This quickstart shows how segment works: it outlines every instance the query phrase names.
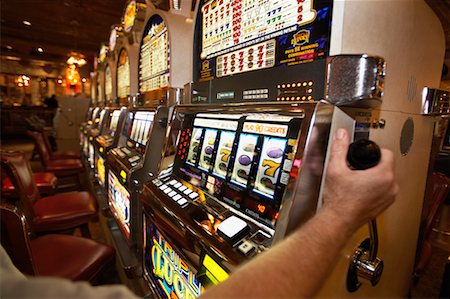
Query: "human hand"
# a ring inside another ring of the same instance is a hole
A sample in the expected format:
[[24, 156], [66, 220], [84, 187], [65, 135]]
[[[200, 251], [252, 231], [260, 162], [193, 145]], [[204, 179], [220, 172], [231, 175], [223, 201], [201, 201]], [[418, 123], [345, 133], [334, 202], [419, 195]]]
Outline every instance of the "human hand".
[[395, 181], [393, 167], [393, 153], [389, 150], [385, 149], [381, 149], [381, 159], [378, 165], [366, 170], [352, 170], [348, 165], [346, 158], [350, 140], [348, 133], [345, 129], [338, 129], [335, 134], [331, 148], [331, 154], [326, 177], [324, 193], [324, 202], [323, 209], [334, 212], [340, 219], [348, 225], [349, 229], [354, 230], [374, 218], [392, 204], [398, 191], [398, 186]]

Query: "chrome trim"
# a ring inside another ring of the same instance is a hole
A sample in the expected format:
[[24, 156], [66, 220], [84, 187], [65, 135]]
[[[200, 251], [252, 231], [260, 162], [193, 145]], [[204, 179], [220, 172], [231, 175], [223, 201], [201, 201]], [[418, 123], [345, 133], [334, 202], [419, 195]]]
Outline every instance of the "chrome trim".
[[386, 67], [385, 60], [380, 57], [363, 55], [344, 55], [330, 56], [328, 59], [327, 74], [325, 90], [325, 99], [329, 102], [336, 105], [356, 105], [366, 107], [372, 107], [381, 105], [384, 88], [385, 71]]
[[450, 114], [450, 91], [440, 89], [436, 89], [427, 87], [424, 87], [422, 93], [422, 108], [421, 115], [446, 115]]

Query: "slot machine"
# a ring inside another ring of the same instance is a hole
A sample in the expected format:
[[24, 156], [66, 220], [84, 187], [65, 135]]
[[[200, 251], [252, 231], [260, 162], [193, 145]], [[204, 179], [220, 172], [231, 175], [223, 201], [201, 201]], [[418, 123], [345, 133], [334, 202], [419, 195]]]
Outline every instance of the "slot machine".
[[95, 159], [94, 142], [95, 138], [101, 134], [108, 125], [110, 121], [111, 114], [112, 112], [109, 107], [103, 107], [99, 114], [98, 121], [93, 124], [87, 131], [86, 135], [87, 145], [87, 157], [88, 165], [89, 169], [93, 170], [95, 163]]
[[155, 156], [161, 156], [162, 141], [165, 135], [168, 109], [164, 107], [141, 107], [139, 108], [130, 108], [126, 113], [118, 143], [118, 147], [111, 149], [108, 153], [106, 161], [107, 173], [106, 182], [107, 201], [112, 219], [108, 224], [113, 240], [126, 276], [132, 280], [141, 276], [141, 269], [136, 257], [136, 241], [139, 234], [137, 229], [141, 224], [138, 216], [142, 209], [135, 199], [142, 188], [142, 183], [148, 180], [149, 172], [154, 171], [157, 167], [159, 161]]
[[[116, 108], [108, 109], [109, 117], [109, 121], [105, 124], [101, 133], [95, 138], [94, 145], [95, 158], [94, 169], [97, 180], [104, 193], [106, 194], [107, 184], [108, 170], [106, 166], [106, 161], [108, 154], [110, 150], [119, 146], [119, 142], [120, 132], [122, 128], [124, 120], [126, 116], [127, 112], [127, 107]], [[103, 204], [101, 210], [107, 209]]]
[[[424, 86], [438, 86], [444, 46], [442, 30], [436, 17], [423, 1], [392, 2], [320, 1], [198, 1], [194, 37], [193, 83], [188, 85], [191, 105], [177, 105], [172, 116], [161, 165], [153, 179], [145, 184], [142, 196], [143, 206], [142, 257], [145, 277], [149, 286], [159, 298], [190, 298], [199, 296], [205, 287], [222, 282], [237, 267], [280, 242], [284, 237], [311, 218], [321, 206], [321, 195], [326, 172], [330, 139], [336, 128], [347, 128], [355, 140], [371, 139], [394, 152], [400, 191], [396, 203], [375, 220], [360, 228], [348, 242], [330, 276], [324, 283], [317, 297], [401, 297], [407, 295], [410, 286], [426, 177], [433, 120], [422, 115], [421, 93]], [[414, 36], [423, 36], [427, 41], [407, 53], [403, 50], [416, 43]], [[427, 53], [428, 61], [419, 60]], [[409, 23], [408, 28], [402, 25], [406, 19]], [[431, 26], [424, 29], [423, 22]], [[431, 49], [424, 45], [437, 45]]]
[[[139, 240], [142, 235], [141, 203], [138, 196], [143, 186], [158, 169], [166, 133], [170, 107], [181, 101], [183, 84], [190, 79], [190, 69], [185, 69], [186, 61], [177, 55], [181, 55], [184, 46], [189, 45], [187, 35], [192, 32], [192, 26], [186, 26], [185, 21], [186, 17], [163, 11], [152, 5], [146, 6], [136, 1], [130, 1], [125, 11], [124, 24], [124, 37], [128, 44], [126, 48], [129, 52], [131, 91], [132, 97], [125, 115], [123, 126], [115, 148], [109, 149], [106, 161], [107, 174], [105, 178], [108, 205], [113, 219], [109, 224], [114, 244], [120, 258], [120, 263], [125, 273], [127, 284], [138, 293], [148, 293], [148, 289], [145, 285], [141, 288], [138, 283], [143, 280], [141, 260], [137, 258]], [[118, 67], [120, 71], [122, 54], [119, 54]], [[118, 86], [118, 97], [122, 99]], [[184, 36], [178, 40], [178, 35]], [[177, 34], [176, 38], [170, 34]], [[137, 61], [138, 65], [133, 65]]]
[[81, 148], [83, 149], [84, 139], [84, 129], [88, 124], [92, 117], [93, 112], [94, 108], [93, 106], [90, 106], [86, 112], [85, 121], [81, 123], [79, 128], [80, 132], [80, 134], [79, 136]]
[[98, 107], [93, 108], [93, 109], [91, 118], [89, 119], [85, 125], [80, 128], [82, 134], [80, 134], [81, 138], [81, 142], [82, 154], [84, 155], [85, 159], [88, 159], [89, 155], [89, 144], [90, 144], [88, 135], [91, 129], [95, 129], [98, 125], [100, 121], [101, 108], [99, 107]]

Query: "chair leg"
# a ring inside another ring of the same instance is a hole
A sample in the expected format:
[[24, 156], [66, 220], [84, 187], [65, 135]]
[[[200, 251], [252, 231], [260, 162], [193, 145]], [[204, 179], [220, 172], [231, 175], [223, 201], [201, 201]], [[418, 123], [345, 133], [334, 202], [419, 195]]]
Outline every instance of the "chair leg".
[[91, 234], [89, 228], [88, 223], [81, 225], [80, 227], [80, 231], [82, 236], [87, 238], [91, 238]]

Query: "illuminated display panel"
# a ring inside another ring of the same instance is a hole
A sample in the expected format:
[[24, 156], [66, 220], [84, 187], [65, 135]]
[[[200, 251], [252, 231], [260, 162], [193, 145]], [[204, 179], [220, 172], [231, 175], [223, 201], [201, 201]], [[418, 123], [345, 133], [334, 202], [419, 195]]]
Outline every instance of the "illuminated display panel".
[[111, 210], [113, 213], [115, 218], [118, 222], [122, 230], [128, 239], [130, 235], [130, 194], [126, 189], [120, 182], [116, 176], [111, 170], [108, 173], [109, 178], [108, 179], [108, 199]]
[[199, 280], [196, 272], [187, 261], [176, 249], [170, 241], [150, 222], [148, 217], [144, 217], [144, 263], [145, 275], [148, 280], [152, 280], [156, 286], [160, 298], [196, 298], [200, 296], [204, 290], [202, 284]]
[[130, 94], [130, 69], [128, 55], [126, 51], [127, 50], [122, 49], [120, 53], [117, 74], [117, 89], [118, 97], [120, 98], [124, 98], [129, 96]]
[[97, 85], [97, 103], [101, 103], [103, 99], [103, 93], [100, 82], [98, 82]]
[[205, 81], [237, 74], [285, 65], [292, 65], [314, 61], [328, 56], [332, 4], [332, 0], [316, 1], [307, 1], [291, 0], [281, 1], [259, 0], [202, 0], [196, 22], [195, 50], [196, 56], [194, 64], [194, 81]]
[[105, 170], [104, 159], [99, 155], [97, 155], [97, 163], [96, 168], [97, 172], [98, 180], [101, 186], [104, 186], [105, 184]]
[[94, 105], [95, 105], [95, 101], [96, 97], [95, 96], [96, 92], [95, 88], [96, 90], [96, 84], [95, 86], [94, 81], [92, 78], [90, 84], [92, 85], [90, 86], [91, 92], [91, 104]]
[[112, 101], [112, 82], [111, 71], [109, 65], [107, 65], [105, 69], [105, 97], [107, 101]]
[[99, 54], [99, 60], [98, 58], [99, 63], [103, 63], [105, 60], [107, 56], [109, 50], [108, 46], [107, 46], [104, 44], [102, 44]]
[[295, 30], [299, 26], [307, 24], [313, 21], [316, 16], [316, 12], [312, 6], [313, 1], [300, 1], [296, 0], [274, 1], [265, 0], [261, 1], [246, 1], [224, 0], [219, 1], [211, 0], [204, 3], [201, 9], [202, 15], [202, 56], [206, 56], [220, 51], [246, 42], [256, 38], [267, 39], [273, 37], [272, 33], [281, 31], [285, 29], [290, 30]]
[[117, 40], [117, 32], [116, 28], [113, 28], [111, 31], [109, 41], [109, 46], [111, 51], [114, 51]]
[[137, 11], [137, 8], [136, 1], [130, 1], [126, 8], [123, 19], [124, 27], [125, 32], [130, 32], [132, 29], [134, 25], [135, 20]]
[[94, 162], [95, 164], [94, 158], [94, 154], [95, 154], [94, 150], [94, 146], [92, 142], [89, 142], [88, 149], [88, 160], [91, 167], [92, 169], [94, 166]]
[[168, 86], [169, 84], [169, 66], [170, 62], [169, 53], [169, 41], [167, 28], [162, 18], [158, 15], [154, 15], [150, 19], [145, 30], [140, 53], [139, 80], [140, 91], [141, 93]]
[[112, 136], [114, 136], [117, 129], [117, 127], [121, 112], [120, 110], [114, 110], [111, 117], [110, 127], [109, 128], [111, 137]]
[[105, 108], [104, 111], [103, 109], [100, 113], [99, 121], [98, 123], [100, 126], [103, 122], [106, 112]]
[[272, 227], [275, 225], [284, 192], [289, 178], [289, 174], [294, 163], [294, 146], [297, 142], [299, 132], [301, 124], [301, 118], [268, 114], [243, 115], [209, 114], [201, 114], [195, 115], [186, 114], [178, 134], [177, 152], [174, 164], [174, 174], [225, 203]]
[[155, 113], [148, 111], [137, 111], [134, 115], [134, 117], [129, 136], [128, 140], [132, 147], [136, 148], [139, 152], [143, 153], [144, 151], [149, 137], [151, 125], [153, 121]]

